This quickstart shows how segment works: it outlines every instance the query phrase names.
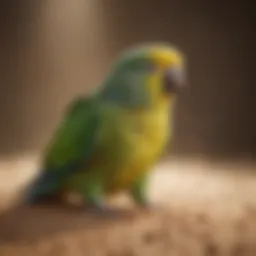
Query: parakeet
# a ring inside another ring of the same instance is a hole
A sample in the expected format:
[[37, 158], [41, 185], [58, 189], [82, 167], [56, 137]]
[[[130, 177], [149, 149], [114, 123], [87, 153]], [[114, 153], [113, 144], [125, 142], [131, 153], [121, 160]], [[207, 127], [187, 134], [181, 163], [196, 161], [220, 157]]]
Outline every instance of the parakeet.
[[57, 128], [46, 150], [42, 165], [42, 171], [30, 187], [26, 196], [26, 203], [33, 203], [50, 195], [57, 195], [69, 190], [78, 192], [88, 204], [98, 209], [108, 209], [105, 196], [124, 191], [128, 192], [138, 206], [149, 206], [147, 195], [147, 179], [153, 166], [157, 163], [167, 144], [172, 139], [173, 117], [175, 102], [180, 91], [185, 85], [185, 56], [172, 45], [159, 43], [151, 43], [151, 44], [135, 46], [121, 53], [106, 78], [99, 87], [88, 96], [81, 97], [70, 103], [61, 123]]

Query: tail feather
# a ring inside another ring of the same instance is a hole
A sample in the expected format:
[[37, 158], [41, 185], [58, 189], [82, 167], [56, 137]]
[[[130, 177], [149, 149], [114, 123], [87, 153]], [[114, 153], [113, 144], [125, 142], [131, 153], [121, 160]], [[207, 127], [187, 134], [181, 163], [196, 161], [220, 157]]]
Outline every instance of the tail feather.
[[84, 162], [84, 160], [80, 160], [82, 161], [77, 161], [73, 163], [73, 162], [62, 167], [57, 169], [53, 169], [41, 172], [39, 176], [32, 184], [29, 188], [25, 198], [25, 204], [32, 204], [36, 203], [42, 199], [46, 198], [53, 196], [57, 192], [60, 187], [60, 184], [62, 184], [62, 181], [66, 179], [70, 174], [71, 169], [72, 170], [77, 170]]
[[53, 195], [57, 188], [58, 187], [59, 179], [58, 175], [57, 175], [53, 173], [42, 172], [42, 174], [33, 182], [29, 188], [24, 200], [25, 204], [33, 204], [49, 196]]

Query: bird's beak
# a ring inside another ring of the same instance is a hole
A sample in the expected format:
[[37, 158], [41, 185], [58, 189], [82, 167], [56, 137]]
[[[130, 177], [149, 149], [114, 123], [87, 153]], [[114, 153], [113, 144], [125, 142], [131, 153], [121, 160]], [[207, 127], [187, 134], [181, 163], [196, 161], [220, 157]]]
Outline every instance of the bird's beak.
[[185, 76], [184, 71], [182, 67], [171, 67], [167, 69], [164, 74], [164, 89], [168, 94], [177, 93], [178, 93], [187, 85]]

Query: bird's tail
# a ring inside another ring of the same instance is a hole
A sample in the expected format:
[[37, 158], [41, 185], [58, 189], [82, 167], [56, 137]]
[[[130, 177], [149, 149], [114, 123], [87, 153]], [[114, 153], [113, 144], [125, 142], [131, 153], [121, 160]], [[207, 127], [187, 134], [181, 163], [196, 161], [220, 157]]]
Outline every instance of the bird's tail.
[[77, 161], [73, 163], [68, 164], [61, 168], [57, 169], [49, 169], [46, 171], [41, 172], [41, 173], [31, 185], [29, 188], [25, 198], [25, 204], [33, 204], [46, 198], [53, 197], [59, 192], [63, 180], [65, 180], [70, 174], [70, 170], [77, 170], [84, 162], [84, 160], [80, 161]]
[[29, 187], [26, 194], [23, 202], [26, 204], [34, 204], [46, 198], [53, 196], [56, 191], [58, 187], [58, 183], [59, 179], [58, 175], [56, 173], [42, 172], [36, 179]]

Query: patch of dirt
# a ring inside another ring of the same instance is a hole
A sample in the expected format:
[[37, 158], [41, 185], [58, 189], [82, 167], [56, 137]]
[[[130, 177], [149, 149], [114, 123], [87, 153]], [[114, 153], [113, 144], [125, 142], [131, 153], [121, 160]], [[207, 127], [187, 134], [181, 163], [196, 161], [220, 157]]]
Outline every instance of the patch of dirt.
[[98, 255], [120, 256], [167, 255], [201, 256], [229, 255], [233, 256], [256, 255], [256, 174], [252, 172], [255, 166], [223, 164], [214, 165], [201, 161], [194, 162], [176, 161], [165, 162], [159, 165], [150, 182], [149, 195], [153, 204], [160, 207], [153, 211], [145, 212], [131, 206], [123, 196], [112, 201], [118, 207], [125, 207], [119, 214], [112, 216], [101, 216], [87, 211], [83, 208], [52, 204], [29, 207], [15, 207], [14, 200], [35, 173], [32, 169], [36, 169], [36, 160], [23, 158], [14, 163], [1, 163], [0, 168], [0, 198], [5, 199], [0, 201], [3, 210], [0, 214], [0, 256], [33, 255], [59, 255], [63, 256]]

